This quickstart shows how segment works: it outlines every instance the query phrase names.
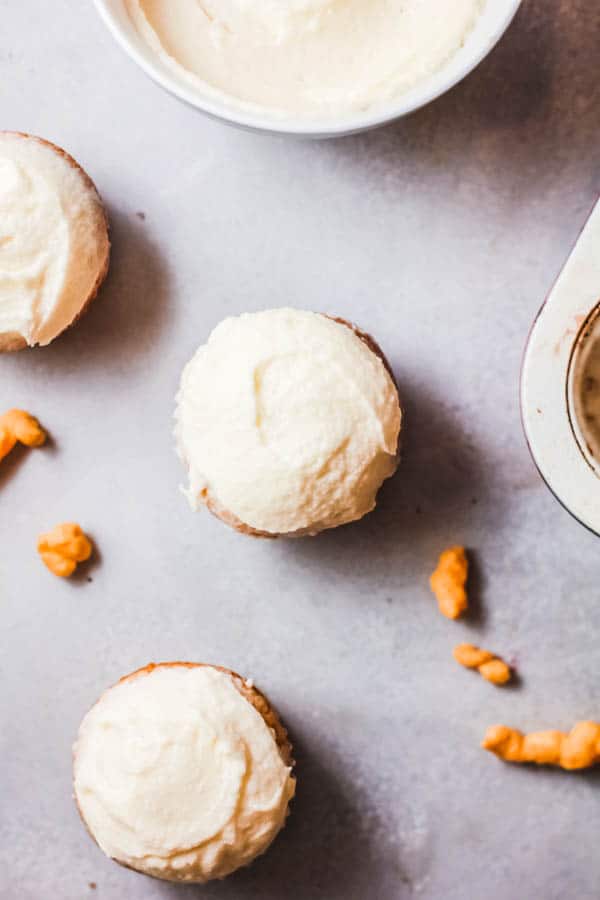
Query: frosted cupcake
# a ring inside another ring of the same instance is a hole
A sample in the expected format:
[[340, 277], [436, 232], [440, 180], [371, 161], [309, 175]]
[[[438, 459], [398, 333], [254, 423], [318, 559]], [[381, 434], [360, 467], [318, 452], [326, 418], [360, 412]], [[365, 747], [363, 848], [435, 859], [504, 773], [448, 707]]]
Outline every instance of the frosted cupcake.
[[108, 270], [110, 248], [107, 221], [100, 199], [92, 181], [78, 164], [65, 151], [42, 139], [18, 133], [0, 131], [0, 351], [20, 350], [28, 346], [47, 345], [78, 319], [95, 296]]
[[397, 469], [401, 418], [399, 396], [389, 368], [376, 342], [347, 322], [317, 313], [290, 309], [276, 309], [229, 318], [220, 323], [184, 369], [177, 401], [176, 434], [178, 449], [189, 474], [188, 497], [194, 509], [204, 504], [221, 519], [244, 533], [276, 537], [314, 534], [361, 518], [374, 508], [379, 487]]
[[225, 876], [264, 853], [284, 824], [295, 788], [291, 750], [286, 731], [264, 696], [249, 682], [225, 668], [180, 662], [152, 664], [127, 676], [105, 692], [83, 719], [74, 749], [74, 784], [76, 801], [84, 823], [102, 850], [117, 862], [147, 875], [174, 882], [204, 882]]

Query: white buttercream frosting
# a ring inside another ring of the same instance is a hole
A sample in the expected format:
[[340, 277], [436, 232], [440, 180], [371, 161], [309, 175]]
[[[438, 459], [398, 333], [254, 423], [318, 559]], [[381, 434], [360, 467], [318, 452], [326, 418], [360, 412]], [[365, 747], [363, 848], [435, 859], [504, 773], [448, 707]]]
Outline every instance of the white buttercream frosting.
[[480, 14], [484, 0], [370, 0], [188, 0], [126, 0], [131, 18], [148, 45], [169, 69], [204, 94], [284, 114], [328, 115], [361, 110], [390, 100], [436, 72], [458, 51]]
[[382, 360], [351, 328], [320, 314], [284, 308], [243, 315], [221, 321], [184, 370], [178, 397], [176, 435], [181, 456], [189, 469], [189, 497], [194, 507], [205, 501], [257, 530], [273, 533], [315, 532], [360, 518], [374, 507], [379, 485], [396, 470], [401, 414], [396, 387]]
[[83, 818], [93, 837], [107, 855], [138, 870], [166, 879], [202, 882], [221, 877], [252, 860], [266, 849], [285, 822], [289, 801], [294, 793], [295, 782], [278, 749], [274, 734], [254, 707], [236, 689], [231, 674], [206, 666], [167, 664], [132, 674], [107, 691], [83, 719], [74, 751], [74, 780], [76, 799]]
[[56, 148], [32, 137], [0, 132], [0, 334], [20, 334], [29, 345], [47, 345], [75, 319], [87, 301], [106, 263], [109, 244], [104, 214], [96, 191], [82, 171]]

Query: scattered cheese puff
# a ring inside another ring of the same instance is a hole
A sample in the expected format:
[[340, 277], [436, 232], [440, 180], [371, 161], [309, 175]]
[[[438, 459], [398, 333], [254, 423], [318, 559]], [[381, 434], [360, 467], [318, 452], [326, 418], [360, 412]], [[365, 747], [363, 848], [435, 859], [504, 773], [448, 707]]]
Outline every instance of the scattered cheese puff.
[[44, 563], [51, 572], [60, 577], [69, 577], [75, 571], [77, 564], [86, 560], [92, 555], [92, 544], [79, 525], [72, 523], [66, 523], [57, 526], [50, 532], [41, 536], [38, 540], [37, 549]]
[[47, 436], [37, 420], [27, 412], [16, 409], [12, 409], [0, 416], [0, 461], [13, 449], [17, 441], [29, 447], [38, 447], [44, 444]]
[[482, 743], [482, 747], [508, 762], [558, 766], [566, 770], [584, 769], [600, 762], [600, 725], [590, 721], [584, 721], [576, 724], [568, 734], [558, 731], [547, 731], [524, 734], [517, 730], [500, 725], [489, 728]]
[[15, 435], [7, 427], [0, 425], [0, 461], [11, 452], [17, 441]]
[[430, 586], [438, 601], [440, 612], [450, 619], [456, 619], [468, 608], [468, 601], [465, 587], [468, 573], [468, 562], [464, 547], [460, 546], [455, 546], [444, 551], [440, 556], [437, 568], [430, 577]]
[[504, 661], [490, 652], [479, 648], [466, 642], [455, 647], [453, 651], [454, 657], [458, 663], [469, 669], [476, 669], [487, 680], [497, 685], [503, 685], [511, 679], [511, 669]]

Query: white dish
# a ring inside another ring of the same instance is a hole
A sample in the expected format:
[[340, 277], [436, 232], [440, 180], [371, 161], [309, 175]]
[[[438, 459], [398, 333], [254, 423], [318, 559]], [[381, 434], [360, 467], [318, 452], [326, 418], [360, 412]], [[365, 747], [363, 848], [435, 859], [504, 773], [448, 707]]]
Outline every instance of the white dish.
[[257, 113], [240, 108], [232, 97], [231, 103], [205, 96], [166, 66], [146, 44], [130, 20], [124, 0], [94, 0], [100, 15], [117, 41], [128, 54], [155, 82], [180, 99], [209, 115], [240, 127], [268, 132], [316, 138], [334, 137], [370, 129], [404, 116], [427, 104], [457, 84], [485, 58], [505, 32], [521, 4], [521, 0], [488, 0], [476, 26], [467, 38], [462, 48], [435, 74], [388, 105], [341, 117], [328, 119], [291, 116], [284, 118], [264, 112]]
[[590, 340], [597, 340], [597, 332], [592, 336], [600, 308], [600, 200], [596, 205], [558, 279], [536, 319], [527, 344], [521, 379], [521, 410], [526, 437], [536, 465], [550, 489], [570, 513], [596, 534], [600, 534], [600, 460], [590, 445], [579, 401], [581, 368], [588, 356]]

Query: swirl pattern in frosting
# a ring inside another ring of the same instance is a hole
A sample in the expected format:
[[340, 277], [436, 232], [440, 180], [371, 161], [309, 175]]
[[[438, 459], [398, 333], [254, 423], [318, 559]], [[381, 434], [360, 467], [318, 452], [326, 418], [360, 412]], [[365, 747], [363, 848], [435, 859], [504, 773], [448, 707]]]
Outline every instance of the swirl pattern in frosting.
[[194, 506], [206, 501], [256, 531], [274, 534], [313, 533], [361, 518], [374, 507], [378, 488], [396, 469], [401, 416], [397, 388], [383, 361], [351, 327], [320, 314], [284, 308], [243, 315], [220, 323], [184, 370], [178, 397], [176, 434], [179, 450], [190, 474], [189, 498]]
[[264, 852], [284, 823], [295, 782], [278, 748], [273, 732], [253, 705], [239, 692], [230, 673], [207, 666], [174, 663], [152, 666], [128, 676], [106, 692], [83, 719], [74, 751], [74, 782], [77, 803], [89, 831], [107, 855], [135, 869], [164, 879], [200, 882], [222, 877]]
[[105, 272], [108, 260], [109, 246], [105, 215], [95, 187], [76, 163], [59, 149], [42, 140], [24, 135], [0, 132], [0, 336], [7, 334], [20, 335], [28, 345], [46, 345], [72, 323], [90, 298]]

